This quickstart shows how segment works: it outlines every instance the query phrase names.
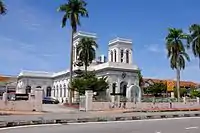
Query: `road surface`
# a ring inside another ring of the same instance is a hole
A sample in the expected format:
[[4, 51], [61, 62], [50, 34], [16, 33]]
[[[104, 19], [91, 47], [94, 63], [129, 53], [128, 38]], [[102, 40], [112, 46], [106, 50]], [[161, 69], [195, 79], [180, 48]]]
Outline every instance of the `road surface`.
[[23, 127], [17, 127], [5, 129], [0, 129], [0, 133], [200, 133], [200, 118], [175, 118], [177, 119], [151, 120], [130, 121], [114, 122], [110, 122], [106, 123], [102, 122], [103, 123], [90, 123], [62, 125], [50, 125]]

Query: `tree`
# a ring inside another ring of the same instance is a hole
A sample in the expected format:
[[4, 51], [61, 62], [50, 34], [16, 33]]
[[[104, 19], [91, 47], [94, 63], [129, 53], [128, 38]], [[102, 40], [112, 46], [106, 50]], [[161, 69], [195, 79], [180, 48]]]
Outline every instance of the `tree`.
[[[186, 88], [180, 88], [180, 97], [182, 97], [186, 95], [187, 95], [188, 92]], [[177, 89], [175, 87], [174, 90], [174, 95], [177, 99], [178, 96], [177, 93]]]
[[73, 79], [72, 86], [75, 91], [79, 92], [80, 96], [81, 95], [85, 94], [85, 90], [92, 90], [93, 92], [97, 92], [97, 93], [105, 91], [109, 86], [107, 80], [106, 82], [107, 78], [108, 77], [102, 77], [100, 78], [96, 77], [95, 73], [93, 72], [89, 72], [86, 74], [81, 75], [83, 76], [79, 76]]
[[177, 89], [178, 101], [180, 98], [180, 71], [185, 68], [185, 64], [186, 64], [185, 60], [190, 61], [190, 59], [185, 49], [185, 46], [183, 42], [188, 40], [188, 35], [184, 34], [182, 30], [180, 29], [173, 28], [169, 28], [169, 32], [166, 38], [166, 50], [167, 48], [168, 55], [167, 55], [170, 60], [170, 65], [173, 70], [176, 69], [177, 79], [176, 85]]
[[6, 14], [7, 9], [6, 8], [2, 0], [0, 0], [0, 15], [2, 15]]
[[79, 56], [78, 60], [82, 62], [84, 64], [85, 70], [86, 75], [87, 73], [87, 68], [92, 62], [95, 59], [96, 55], [96, 50], [94, 49], [98, 48], [98, 46], [95, 40], [91, 38], [85, 37], [81, 39], [77, 46], [78, 58]]
[[73, 43], [73, 37], [74, 35], [77, 31], [77, 26], [80, 26], [80, 17], [88, 17], [88, 12], [86, 8], [87, 3], [82, 0], [68, 0], [68, 2], [60, 6], [58, 9], [59, 12], [63, 12], [64, 14], [63, 18], [62, 19], [62, 27], [65, 27], [66, 25], [67, 20], [68, 20], [71, 26], [71, 38], [70, 55], [70, 73], [69, 90], [69, 95], [68, 93], [69, 99], [69, 104], [73, 103], [72, 102], [72, 93], [70, 89], [71, 89], [72, 78], [73, 64], [73, 48], [74, 50]]
[[189, 27], [190, 34], [189, 38], [189, 42], [192, 46], [192, 50], [195, 57], [199, 58], [199, 68], [200, 66], [200, 24], [194, 24]]
[[190, 96], [193, 98], [200, 97], [200, 92], [197, 90], [195, 89], [190, 92]]
[[143, 85], [143, 75], [141, 74], [141, 70], [139, 70], [138, 73], [139, 82], [139, 86], [142, 87]]
[[160, 96], [161, 96], [163, 92], [164, 94], [167, 90], [167, 88], [166, 84], [162, 83], [155, 83], [151, 85], [150, 85], [144, 89], [145, 93], [154, 95], [155, 97]]

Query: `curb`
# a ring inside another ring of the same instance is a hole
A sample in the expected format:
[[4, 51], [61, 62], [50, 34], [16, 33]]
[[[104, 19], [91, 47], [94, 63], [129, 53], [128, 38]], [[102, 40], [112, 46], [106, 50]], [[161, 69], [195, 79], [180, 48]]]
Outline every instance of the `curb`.
[[95, 122], [99, 122], [114, 121], [118, 121], [135, 120], [153, 119], [176, 118], [181, 117], [200, 117], [200, 113], [193, 114], [185, 113], [186, 114], [182, 114], [162, 115], [155, 115], [137, 116], [130, 116], [106, 117], [101, 117], [87, 118], [69, 119], [60, 119], [44, 120], [40, 120], [22, 121], [9, 121], [11, 122], [0, 121], [0, 128], [11, 127], [19, 126], [32, 125], [50, 124], [61, 124], [76, 123], [80, 123]]

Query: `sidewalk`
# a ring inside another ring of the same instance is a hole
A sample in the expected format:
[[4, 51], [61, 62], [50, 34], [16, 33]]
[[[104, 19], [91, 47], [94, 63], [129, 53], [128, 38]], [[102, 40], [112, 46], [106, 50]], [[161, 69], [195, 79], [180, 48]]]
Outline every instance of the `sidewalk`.
[[46, 113], [44, 112], [34, 112], [20, 111], [4, 111], [0, 110], [0, 116], [4, 115], [2, 116], [6, 115], [10, 115], [8, 116], [13, 115], [37, 115]]
[[18, 115], [4, 116], [0, 116], [0, 127], [17, 126], [27, 125], [40, 124], [47, 124], [66, 123], [71, 123], [90, 122], [110, 121], [114, 121], [133, 120], [152, 119], [170, 118], [185, 117], [200, 117], [200, 111], [194, 111], [190, 112], [156, 112], [146, 113], [140, 112], [128, 113], [124, 113], [104, 112], [92, 112], [88, 113], [84, 112], [74, 113], [54, 113], [27, 115]]

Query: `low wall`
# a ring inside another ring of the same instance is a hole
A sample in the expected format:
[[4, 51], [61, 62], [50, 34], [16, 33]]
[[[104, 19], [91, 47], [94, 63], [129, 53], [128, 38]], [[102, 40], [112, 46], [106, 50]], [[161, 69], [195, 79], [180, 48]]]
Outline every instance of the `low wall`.
[[97, 111], [106, 110], [110, 109], [110, 108], [112, 104], [109, 102], [92, 102], [92, 111]]
[[[175, 102], [170, 105], [170, 103], [154, 103], [156, 104], [150, 103], [136, 103], [136, 104], [131, 102], [127, 102], [126, 105], [126, 109], [144, 110], [153, 109], [171, 109], [169, 108], [177, 109], [175, 108], [180, 109], [182, 109], [187, 108], [185, 109], [194, 108], [200, 108], [200, 104], [196, 102], [181, 103]], [[107, 102], [92, 102], [92, 111], [109, 110], [107, 109], [116, 108], [121, 108], [123, 107], [123, 103], [121, 103], [121, 106], [116, 104], [114, 105], [113, 103]]]
[[0, 100], [0, 110], [9, 111], [31, 111], [35, 110], [34, 105], [31, 101], [6, 101]]
[[43, 111], [42, 108], [43, 91], [43, 89], [41, 88], [36, 88], [34, 93], [30, 93], [29, 96], [28, 100], [24, 101], [26, 100], [14, 101], [8, 101], [7, 97], [7, 93], [5, 92], [3, 95], [3, 100], [0, 100], [0, 110], [9, 111], [39, 111], [39, 112]]

